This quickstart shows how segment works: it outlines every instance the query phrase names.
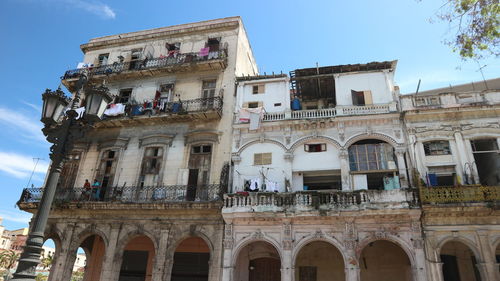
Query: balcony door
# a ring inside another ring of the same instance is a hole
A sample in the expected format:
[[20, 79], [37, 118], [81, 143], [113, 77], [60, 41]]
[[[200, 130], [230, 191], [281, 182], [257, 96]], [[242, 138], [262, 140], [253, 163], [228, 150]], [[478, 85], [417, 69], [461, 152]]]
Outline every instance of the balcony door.
[[58, 188], [74, 188], [74, 186], [77, 174], [80, 161], [81, 153], [77, 152], [78, 153], [72, 153], [67, 156], [65, 160], [64, 165], [61, 172], [58, 184]]
[[100, 200], [104, 199], [108, 190], [112, 186], [115, 175], [116, 168], [118, 160], [118, 150], [106, 150], [102, 155], [96, 179], [99, 181], [101, 189], [100, 192]]
[[201, 145], [193, 145], [191, 149], [188, 166], [189, 171], [188, 180], [188, 185], [187, 200], [203, 199], [206, 194], [204, 194], [203, 186], [208, 184], [209, 180], [211, 164], [211, 159], [212, 145], [206, 144]]

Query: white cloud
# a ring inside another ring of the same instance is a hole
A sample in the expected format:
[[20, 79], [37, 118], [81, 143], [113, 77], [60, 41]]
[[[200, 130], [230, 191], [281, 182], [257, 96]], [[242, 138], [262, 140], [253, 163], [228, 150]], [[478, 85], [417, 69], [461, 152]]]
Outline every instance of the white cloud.
[[114, 19], [116, 18], [116, 14], [112, 8], [107, 5], [97, 1], [72, 0], [58, 0], [65, 3], [75, 8], [81, 9], [93, 14], [94, 14], [106, 19]]
[[[41, 160], [37, 163], [32, 157], [10, 152], [0, 152], [0, 163], [2, 163], [0, 166], [0, 170], [13, 176], [17, 178], [23, 178], [27, 179], [31, 174], [34, 168], [34, 173], [45, 173], [48, 168], [48, 161]], [[36, 168], [34, 167], [36, 163]]]
[[37, 105], [21, 100], [20, 102], [30, 107], [39, 113], [41, 113], [41, 107]]
[[20, 211], [0, 210], [0, 217], [7, 221], [29, 224], [30, 218], [31, 220], [32, 215], [21, 211]]
[[[0, 123], [14, 130], [14, 132], [19, 135], [10, 135], [18, 138], [20, 133], [24, 138], [32, 139], [38, 142], [42, 141], [46, 142], [42, 132], [41, 131], [42, 127], [43, 127], [41, 122], [35, 119], [31, 118], [26, 114], [22, 114], [17, 111], [2, 107], [0, 107]], [[36, 116], [40, 116], [37, 113]]]

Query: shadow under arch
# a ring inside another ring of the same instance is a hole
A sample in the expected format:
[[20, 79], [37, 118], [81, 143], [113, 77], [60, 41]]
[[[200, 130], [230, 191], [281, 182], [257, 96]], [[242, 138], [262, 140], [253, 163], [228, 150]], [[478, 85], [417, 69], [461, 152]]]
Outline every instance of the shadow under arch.
[[[458, 242], [463, 244], [469, 248], [478, 260], [478, 261], [482, 262], [482, 258], [480, 252], [474, 242], [474, 241], [460, 235], [459, 235], [455, 237], [451, 236], [448, 236], [443, 238], [438, 242], [436, 246], [436, 251], [439, 258], [440, 253], [445, 245], [450, 242]], [[500, 244], [500, 237], [498, 241]]]
[[234, 268], [232, 275], [232, 280], [249, 281], [262, 280], [277, 281], [281, 280], [281, 272], [284, 267], [282, 254], [278, 245], [273, 241], [264, 237], [251, 237], [240, 242], [234, 250], [231, 267]]
[[318, 237], [310, 237], [300, 241], [296, 244], [292, 253], [292, 261], [294, 266], [298, 255], [303, 247], [311, 243], [316, 242], [325, 242], [332, 245], [334, 247], [339, 251], [345, 265], [346, 264], [348, 263], [348, 258], [345, 254], [346, 252], [344, 248], [340, 242], [337, 239], [328, 237], [316, 238]]
[[404, 241], [398, 238], [391, 235], [387, 235], [389, 236], [379, 238], [375, 237], [370, 237], [365, 239], [359, 243], [357, 249], [356, 253], [356, 257], [358, 260], [361, 258], [361, 254], [364, 248], [370, 244], [371, 243], [378, 241], [385, 241], [390, 242], [396, 245], [402, 249], [404, 251], [410, 262], [412, 267], [416, 267], [416, 261], [414, 253], [410, 250], [413, 248]]

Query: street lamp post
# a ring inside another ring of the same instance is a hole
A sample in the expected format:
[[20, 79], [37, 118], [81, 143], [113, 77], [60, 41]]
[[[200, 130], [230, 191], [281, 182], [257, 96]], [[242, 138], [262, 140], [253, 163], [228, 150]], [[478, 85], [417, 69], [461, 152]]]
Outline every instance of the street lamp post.
[[[67, 111], [66, 117], [60, 122], [60, 118], [64, 108], [70, 103], [61, 90], [52, 91], [48, 89], [42, 94], [43, 102], [42, 118], [41, 119], [45, 126], [42, 130], [48, 141], [53, 144], [50, 149], [50, 158], [52, 162], [50, 167], [48, 176], [41, 200], [31, 226], [27, 241], [20, 258], [17, 269], [12, 280], [15, 281], [34, 281], [36, 276], [36, 268], [40, 261], [42, 248], [44, 241], [44, 233], [47, 222], [54, 197], [56, 192], [56, 188], [63, 165], [66, 154], [72, 150], [74, 140], [82, 137], [87, 129], [91, 127], [91, 123], [100, 119], [107, 105], [111, 100], [107, 88], [103, 86], [95, 87], [86, 87], [87, 83], [87, 76], [82, 74], [77, 84], [77, 89], [71, 105], [71, 110]], [[78, 114], [75, 110], [80, 106], [81, 92], [85, 92], [86, 105], [84, 118], [79, 118]]]

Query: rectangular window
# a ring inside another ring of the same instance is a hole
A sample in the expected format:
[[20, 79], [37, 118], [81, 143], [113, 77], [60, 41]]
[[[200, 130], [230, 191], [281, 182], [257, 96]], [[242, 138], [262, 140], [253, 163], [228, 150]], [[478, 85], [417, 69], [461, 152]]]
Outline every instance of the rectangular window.
[[160, 147], [147, 147], [144, 152], [144, 155], [142, 165], [142, 173], [143, 175], [148, 174], [158, 174], [160, 170], [163, 154], [163, 149]]
[[471, 144], [473, 152], [498, 152], [499, 148], [498, 147], [498, 143], [496, 139], [477, 139], [475, 140], [471, 140]]
[[213, 98], [215, 95], [216, 85], [216, 81], [215, 79], [213, 80], [204, 80], [202, 83], [202, 98]]
[[257, 108], [259, 106], [259, 102], [249, 102], [248, 104], [248, 108]]
[[180, 49], [180, 44], [182, 44], [178, 42], [176, 43], [166, 43], [166, 48], [169, 53], [173, 51], [179, 51]]
[[105, 53], [107, 54], [100, 54], [98, 57], [98, 64], [101, 65], [107, 65], [108, 63], [109, 53]]
[[349, 162], [351, 171], [358, 171], [381, 170], [395, 170], [396, 168], [393, 150], [389, 144], [385, 143], [380, 143], [376, 144], [365, 144], [353, 145], [348, 149], [349, 155]]
[[428, 167], [428, 176], [427, 174], [428, 180], [427, 178], [428, 182], [431, 186], [452, 186], [456, 185], [456, 175], [455, 166], [451, 165], [450, 166], [446, 166]]
[[283, 104], [279, 103], [274, 103], [274, 106], [277, 107], [281, 106]]
[[168, 101], [172, 101], [173, 97], [174, 85], [175, 87], [174, 83], [170, 83], [166, 84], [161, 84], [159, 88], [160, 96], [162, 98], [167, 100]]
[[254, 154], [254, 165], [268, 165], [272, 164], [272, 153], [258, 153]]
[[194, 154], [204, 154], [211, 153], [211, 145], [198, 145], [196, 146], [192, 146], [191, 153]]
[[428, 156], [433, 155], [450, 155], [451, 153], [450, 147], [448, 141], [431, 141], [423, 143], [425, 154], [426, 155]]
[[326, 151], [326, 143], [321, 143], [319, 144], [304, 144], [304, 150], [307, 152], [321, 152]]
[[257, 85], [253, 85], [252, 88], [252, 94], [264, 94], [265, 92], [265, 86], [264, 84], [261, 84]]
[[419, 97], [415, 98], [415, 106], [423, 106], [421, 107], [428, 106], [435, 106], [440, 104], [440, 102], [439, 97]]
[[124, 89], [120, 90], [119, 95], [116, 97], [115, 102], [116, 103], [128, 103], [130, 100], [132, 92], [132, 91], [131, 87], [130, 89]]
[[372, 95], [371, 91], [359, 91], [351, 90], [352, 99], [353, 105], [360, 106], [369, 105], [373, 104]]

